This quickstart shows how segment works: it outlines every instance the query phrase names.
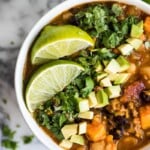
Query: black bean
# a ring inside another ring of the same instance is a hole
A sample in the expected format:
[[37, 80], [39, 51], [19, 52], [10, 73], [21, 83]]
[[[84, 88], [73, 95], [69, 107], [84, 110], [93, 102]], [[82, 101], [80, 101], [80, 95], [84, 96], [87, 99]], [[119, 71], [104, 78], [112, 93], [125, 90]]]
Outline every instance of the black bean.
[[111, 117], [109, 116], [114, 115], [105, 107], [103, 108], [102, 108], [101, 112], [108, 117]]
[[121, 128], [125, 129], [123, 128], [128, 128], [129, 122], [127, 118], [124, 117], [126, 116], [117, 116], [113, 118], [115, 119], [114, 120], [116, 124], [116, 127], [119, 129], [123, 129]]
[[150, 103], [150, 91], [142, 91], [140, 94], [140, 96], [142, 103], [146, 104], [149, 103]]
[[118, 128], [115, 128], [111, 130], [110, 129], [109, 134], [113, 135], [113, 138], [117, 140], [121, 138], [123, 136], [123, 132], [122, 131], [117, 129]]

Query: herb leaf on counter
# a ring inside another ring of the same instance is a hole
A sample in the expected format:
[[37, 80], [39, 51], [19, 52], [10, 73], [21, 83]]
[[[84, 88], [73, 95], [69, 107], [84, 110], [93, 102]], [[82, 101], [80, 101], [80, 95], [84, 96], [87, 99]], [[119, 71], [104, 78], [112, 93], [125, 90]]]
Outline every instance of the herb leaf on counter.
[[4, 147], [12, 150], [16, 150], [18, 146], [18, 143], [17, 142], [13, 140], [14, 136], [14, 135], [16, 132], [17, 131], [13, 131], [7, 126], [9, 125], [3, 125], [2, 130], [3, 139], [2, 140], [2, 147]]
[[3, 125], [2, 129], [2, 133], [4, 137], [5, 136], [11, 139], [13, 139], [14, 135], [16, 132], [17, 131], [12, 131], [7, 125]]
[[5, 139], [3, 140], [2, 141], [2, 146], [9, 149], [14, 150], [16, 150], [17, 146], [17, 142], [16, 141], [8, 140], [10, 139]]
[[28, 144], [31, 143], [34, 137], [33, 135], [26, 135], [22, 137], [23, 141], [24, 144]]

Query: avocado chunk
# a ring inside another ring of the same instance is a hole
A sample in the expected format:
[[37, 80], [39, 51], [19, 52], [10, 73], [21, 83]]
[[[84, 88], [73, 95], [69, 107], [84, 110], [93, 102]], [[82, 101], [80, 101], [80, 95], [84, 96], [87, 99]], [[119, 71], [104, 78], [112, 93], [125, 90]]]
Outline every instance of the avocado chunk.
[[103, 72], [97, 75], [97, 82], [98, 82], [102, 79], [106, 77], [108, 74], [108, 73]]
[[143, 42], [142, 41], [142, 40], [135, 38], [128, 38], [126, 41], [130, 44], [132, 45], [135, 50], [139, 49]]
[[131, 28], [131, 31], [130, 36], [134, 38], [140, 38], [141, 34], [142, 35], [144, 30], [143, 29], [143, 21], [141, 21], [137, 24], [133, 24]]
[[133, 51], [133, 46], [129, 44], [123, 44], [119, 46], [118, 49], [121, 53], [121, 54], [126, 56], [130, 55]]
[[87, 129], [87, 122], [83, 122], [79, 123], [79, 134], [85, 134]]
[[108, 87], [113, 85], [112, 84], [109, 78], [107, 77], [106, 77], [100, 81], [100, 86], [104, 87]]
[[115, 86], [117, 84], [122, 84], [126, 82], [127, 82], [127, 81], [129, 78], [131, 74], [129, 73], [120, 73], [116, 74], [116, 78], [115, 78], [114, 82]]
[[108, 60], [104, 60], [102, 61], [104, 66], [107, 66], [109, 62]]
[[98, 103], [95, 107], [100, 108], [105, 106], [109, 104], [109, 101], [108, 96], [104, 91], [102, 88], [101, 90], [99, 90], [96, 94], [96, 96]]
[[121, 89], [120, 85], [116, 85], [116, 86], [107, 87], [105, 90], [105, 91], [110, 99], [119, 97], [121, 93]]
[[97, 101], [96, 96], [94, 91], [93, 91], [88, 95], [89, 103], [89, 107], [91, 108], [97, 105]]
[[70, 125], [65, 125], [61, 130], [62, 133], [65, 139], [68, 139], [69, 138], [73, 135], [77, 134], [78, 130], [78, 124], [68, 124]]
[[117, 59], [118, 64], [119, 62], [120, 68], [119, 72], [123, 72], [129, 69], [130, 65], [130, 64], [125, 57], [120, 55]]
[[82, 112], [78, 114], [78, 118], [87, 119], [91, 120], [91, 118], [92, 120], [94, 116], [94, 112], [92, 111], [88, 111], [86, 112]]
[[112, 59], [108, 64], [105, 69], [104, 71], [108, 73], [116, 73], [120, 71], [120, 66], [118, 62], [114, 59]]
[[116, 79], [120, 73], [117, 73], [113, 74], [109, 74], [108, 77], [109, 78], [111, 82], [115, 82], [113, 81], [116, 80]]
[[85, 141], [83, 136], [79, 135], [72, 135], [70, 140], [73, 144], [74, 143], [81, 145], [85, 145]]
[[89, 110], [89, 103], [88, 99], [78, 98], [77, 99], [77, 100], [79, 112], [84, 112]]
[[65, 140], [62, 140], [59, 145], [59, 146], [65, 149], [70, 149], [72, 147], [73, 143], [71, 141], [67, 140], [63, 139]]

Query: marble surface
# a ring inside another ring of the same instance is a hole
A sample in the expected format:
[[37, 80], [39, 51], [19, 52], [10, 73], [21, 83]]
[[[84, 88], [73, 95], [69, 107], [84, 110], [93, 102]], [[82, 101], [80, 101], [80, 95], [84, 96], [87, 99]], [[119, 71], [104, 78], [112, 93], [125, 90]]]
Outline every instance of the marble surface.
[[[50, 9], [56, 5], [65, 0], [0, 0], [0, 129], [3, 124], [8, 124], [12, 130], [15, 130], [16, 132], [14, 140], [18, 142], [18, 146], [19, 146], [17, 150], [31, 150], [35, 149], [42, 150], [47, 150], [47, 148], [42, 145], [35, 137], [32, 143], [24, 145], [22, 140], [22, 136], [27, 135], [32, 135], [31, 131], [28, 127], [23, 118], [17, 104], [14, 88], [14, 73], [16, 60], [20, 47], [24, 40], [26, 36], [38, 19]], [[3, 138], [0, 130], [0, 144]], [[1, 145], [0, 150], [4, 150]], [[4, 100], [7, 100], [7, 103], [4, 103]], [[19, 128], [16, 126], [20, 126]]]

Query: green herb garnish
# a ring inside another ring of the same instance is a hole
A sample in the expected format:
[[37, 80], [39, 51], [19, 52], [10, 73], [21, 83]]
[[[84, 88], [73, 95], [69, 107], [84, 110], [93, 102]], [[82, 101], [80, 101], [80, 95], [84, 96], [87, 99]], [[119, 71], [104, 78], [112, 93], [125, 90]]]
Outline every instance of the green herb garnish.
[[4, 125], [2, 128], [2, 132], [3, 136], [8, 137], [6, 138], [13, 139], [14, 137], [14, 133], [15, 135], [16, 131], [12, 131], [7, 125]]
[[18, 143], [15, 141], [13, 139], [16, 132], [17, 131], [13, 131], [7, 126], [9, 125], [3, 125], [2, 130], [3, 139], [2, 142], [2, 147], [8, 148], [8, 149], [12, 150], [16, 150]]
[[2, 147], [4, 147], [11, 150], [16, 150], [18, 145], [19, 144], [15, 141], [9, 139], [6, 139], [2, 140]]
[[150, 4], [150, 0], [142, 0], [145, 2], [149, 4]]
[[3, 98], [2, 101], [4, 104], [7, 104], [7, 99]]
[[129, 33], [131, 29], [131, 25], [137, 22], [139, 22], [138, 21], [137, 17], [133, 16], [127, 16], [126, 19], [122, 19], [121, 21], [121, 17], [118, 17], [122, 15], [123, 9], [119, 4], [113, 4], [111, 8], [103, 4], [98, 4], [100, 5], [96, 5], [90, 6], [82, 11], [78, 12], [75, 16], [76, 24], [84, 30], [88, 32], [92, 37], [96, 38], [96, 48], [101, 47], [99, 46], [104, 46], [107, 48], [114, 48], [122, 43], [125, 39]]
[[24, 144], [28, 144], [31, 143], [34, 137], [33, 135], [27, 135], [22, 137], [23, 141]]

